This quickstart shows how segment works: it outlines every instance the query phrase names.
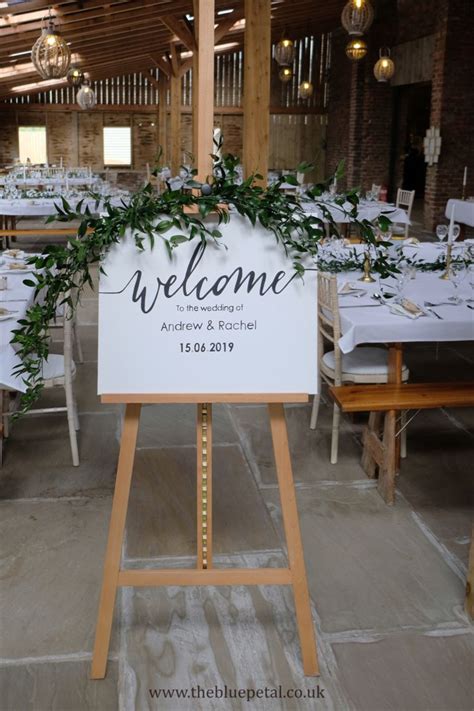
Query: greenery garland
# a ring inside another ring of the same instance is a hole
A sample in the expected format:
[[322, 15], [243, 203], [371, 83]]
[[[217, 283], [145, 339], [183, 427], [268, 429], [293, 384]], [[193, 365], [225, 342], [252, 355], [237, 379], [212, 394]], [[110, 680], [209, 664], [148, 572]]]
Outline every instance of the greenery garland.
[[[259, 224], [271, 231], [292, 262], [299, 275], [303, 276], [305, 269], [302, 263], [308, 256], [315, 259], [322, 239], [327, 235], [340, 237], [337, 225], [326, 205], [320, 199], [334, 179], [343, 176], [343, 162], [338, 166], [335, 176], [308, 189], [305, 196], [314, 201], [323, 217], [305, 212], [298, 197], [284, 192], [280, 189], [283, 182], [298, 186], [295, 175], [284, 175], [273, 185], [263, 189], [257, 182], [263, 178], [257, 174], [239, 182], [237, 157], [227, 154], [221, 158], [214, 156], [213, 175], [204, 185], [196, 181], [197, 170], [191, 170], [176, 189], [176, 181], [167, 181], [167, 187], [159, 196], [149, 183], [132, 196], [129, 202], [116, 206], [100, 195], [89, 193], [96, 201], [96, 210], [102, 202], [105, 216], [95, 216], [82, 199], [74, 210], [63, 197], [56, 214], [48, 218], [47, 222], [58, 220], [62, 222], [80, 221], [76, 237], [70, 238], [65, 245], [48, 245], [41, 254], [28, 260], [37, 271], [23, 283], [35, 288], [35, 300], [13, 334], [12, 340], [20, 360], [13, 373], [22, 379], [26, 389], [20, 400], [19, 414], [28, 410], [38, 398], [42, 389], [42, 362], [49, 356], [49, 326], [55, 320], [58, 307], [66, 303], [74, 310], [85, 285], [93, 286], [90, 268], [104, 259], [109, 249], [123, 238], [127, 229], [131, 230], [137, 249], [153, 248], [156, 239], [163, 239], [170, 256], [180, 244], [193, 239], [221, 243], [220, 225], [229, 222], [233, 210], [248, 218], [253, 225]], [[374, 247], [377, 255], [371, 267], [383, 277], [397, 271], [380, 247], [388, 246], [389, 242], [378, 242], [372, 222], [358, 219], [359, 193], [354, 189], [336, 198], [335, 202], [356, 228], [364, 242]], [[380, 216], [375, 222], [384, 233], [391, 222], [386, 216]], [[314, 166], [305, 162], [297, 167], [298, 172], [309, 172]], [[217, 215], [217, 226], [211, 225], [204, 219], [211, 214]]]

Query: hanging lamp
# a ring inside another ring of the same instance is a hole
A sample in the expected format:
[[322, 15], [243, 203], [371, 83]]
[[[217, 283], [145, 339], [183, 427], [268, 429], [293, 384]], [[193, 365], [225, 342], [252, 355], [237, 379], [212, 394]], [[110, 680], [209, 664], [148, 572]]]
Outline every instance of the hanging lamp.
[[292, 40], [288, 38], [282, 38], [275, 47], [274, 53], [274, 57], [279, 65], [288, 66], [292, 64], [294, 60], [295, 52], [294, 44]]
[[292, 78], [293, 76], [293, 72], [290, 66], [283, 66], [280, 70], [278, 75], [280, 80], [284, 83], [285, 83], [289, 82]]
[[313, 94], [313, 84], [309, 81], [305, 80], [300, 84], [299, 89], [299, 97], [302, 99], [310, 99]]
[[93, 90], [91, 89], [89, 81], [85, 79], [82, 85], [77, 93], [76, 98], [77, 102], [81, 109], [88, 110], [94, 108], [96, 104], [96, 96]]
[[357, 38], [350, 41], [346, 46], [346, 56], [353, 61], [358, 61], [362, 59], [366, 56], [368, 50], [366, 42], [361, 38]]
[[79, 68], [74, 66], [71, 66], [67, 74], [67, 79], [69, 84], [74, 87], [80, 87], [84, 82], [84, 75], [83, 71]]
[[373, 21], [374, 17], [374, 12], [371, 4], [369, 0], [349, 0], [342, 11], [341, 22], [345, 30], [352, 36], [361, 36], [367, 32]]
[[40, 36], [35, 43], [31, 51], [31, 60], [37, 70], [43, 79], [61, 78], [66, 76], [70, 65], [71, 56], [69, 48], [65, 40], [55, 28], [54, 21], [51, 15], [51, 10], [50, 8], [47, 27], [44, 27]]
[[374, 67], [374, 75], [378, 82], [388, 82], [393, 76], [395, 72], [395, 65], [390, 55], [390, 48], [381, 48], [379, 51], [379, 58]]

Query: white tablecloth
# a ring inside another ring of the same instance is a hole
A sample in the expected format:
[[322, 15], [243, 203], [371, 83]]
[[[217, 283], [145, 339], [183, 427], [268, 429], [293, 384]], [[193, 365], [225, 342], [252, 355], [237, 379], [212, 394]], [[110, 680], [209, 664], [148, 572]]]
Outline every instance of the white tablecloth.
[[23, 392], [26, 388], [19, 378], [12, 375], [12, 371], [20, 362], [15, 349], [11, 343], [12, 331], [18, 327], [17, 321], [24, 317], [29, 306], [33, 303], [34, 289], [24, 285], [23, 281], [32, 275], [24, 274], [16, 274], [12, 272], [6, 274], [2, 271], [0, 276], [7, 276], [7, 290], [0, 290], [0, 306], [11, 311], [16, 311], [13, 318], [0, 321], [0, 389], [11, 389]]
[[[0, 215], [16, 216], [23, 217], [47, 216], [56, 214], [55, 203], [61, 206], [61, 198], [58, 197], [53, 199], [40, 198], [36, 199], [0, 199]], [[84, 201], [82, 210], [84, 210], [87, 204], [92, 213], [99, 213], [103, 208], [102, 204], [96, 209], [96, 204], [95, 200]], [[81, 198], [67, 200], [73, 209], [74, 209]], [[121, 198], [114, 198], [110, 201], [112, 205], [121, 205]]]
[[463, 224], [474, 227], [474, 200], [449, 199], [447, 203], [445, 213], [446, 218], [451, 219], [452, 211], [454, 207], [454, 222]]
[[[376, 219], [381, 215], [384, 215], [394, 223], [405, 224], [409, 223], [408, 217], [406, 211], [389, 203], [377, 201], [361, 201], [358, 208], [358, 219], [372, 221]], [[344, 212], [349, 211], [353, 208], [349, 203], [345, 203], [342, 208], [333, 202], [328, 201], [323, 204], [330, 213], [336, 223], [349, 223], [353, 219]], [[303, 203], [304, 210], [320, 218], [324, 219], [321, 209], [315, 204], [308, 201]]]
[[[351, 272], [338, 275], [338, 280], [341, 285], [347, 282], [357, 282], [361, 288], [367, 289], [367, 295], [357, 299], [351, 296], [339, 296], [342, 336], [339, 342], [342, 352], [347, 353], [351, 351], [358, 345], [365, 343], [422, 342], [474, 340], [474, 312], [464, 303], [457, 305], [444, 305], [433, 307], [443, 320], [440, 320], [433, 315], [424, 316], [414, 319], [390, 313], [389, 306], [363, 306], [376, 303], [369, 295], [381, 290], [378, 282], [367, 284], [357, 281], [361, 273]], [[418, 273], [415, 279], [411, 280], [403, 295], [422, 306], [425, 301], [436, 302], [445, 301], [454, 294], [451, 281], [441, 280], [439, 271], [432, 273]], [[474, 296], [466, 278], [459, 288], [459, 295], [465, 298]], [[395, 283], [394, 277], [380, 282], [388, 287]]]

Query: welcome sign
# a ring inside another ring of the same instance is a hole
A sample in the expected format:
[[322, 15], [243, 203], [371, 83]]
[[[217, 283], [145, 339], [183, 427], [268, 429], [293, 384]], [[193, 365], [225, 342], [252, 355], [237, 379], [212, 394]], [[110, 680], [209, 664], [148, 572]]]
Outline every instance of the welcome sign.
[[272, 233], [261, 227], [252, 227], [249, 220], [233, 214], [229, 223], [219, 228], [223, 235], [218, 245], [193, 240], [179, 245], [170, 257], [161, 238], [157, 236], [155, 248], [138, 251], [131, 233], [112, 248], [103, 264], [106, 274], [100, 276], [99, 297], [99, 351], [98, 394], [126, 394], [313, 393], [317, 391], [317, 342], [316, 271], [307, 271], [303, 280], [295, 274], [291, 261]]

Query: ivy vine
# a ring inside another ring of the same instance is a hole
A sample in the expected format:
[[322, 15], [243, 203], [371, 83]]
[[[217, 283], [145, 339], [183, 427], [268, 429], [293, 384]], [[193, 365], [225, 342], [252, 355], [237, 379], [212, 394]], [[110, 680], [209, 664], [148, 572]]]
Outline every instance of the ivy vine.
[[[213, 175], [203, 184], [196, 180], [197, 170], [189, 170], [182, 181], [168, 180], [162, 194], [156, 194], [154, 187], [149, 183], [134, 194], [129, 201], [114, 206], [111, 199], [91, 193], [103, 215], [98, 217], [82, 199], [74, 209], [63, 197], [56, 207], [57, 213], [46, 220], [68, 222], [79, 220], [77, 235], [62, 245], [47, 245], [41, 254], [28, 260], [36, 270], [24, 283], [35, 289], [34, 302], [13, 332], [12, 340], [20, 360], [13, 373], [22, 379], [26, 389], [20, 398], [19, 414], [28, 410], [38, 398], [42, 389], [42, 361], [48, 357], [50, 348], [49, 329], [59, 306], [67, 302], [74, 311], [84, 286], [94, 287], [90, 268], [101, 263], [112, 246], [120, 241], [129, 229], [139, 250], [152, 249], [157, 239], [163, 240], [170, 256], [182, 243], [192, 240], [222, 244], [221, 225], [227, 223], [235, 212], [245, 217], [254, 225], [259, 224], [273, 233], [277, 242], [285, 251], [299, 275], [304, 276], [303, 261], [309, 257], [315, 260], [324, 237], [340, 237], [338, 227], [330, 211], [321, 198], [334, 179], [342, 176], [344, 167], [342, 162], [332, 177], [307, 189], [305, 197], [312, 200], [319, 209], [321, 217], [305, 212], [300, 197], [280, 190], [282, 183], [298, 186], [295, 175], [284, 175], [275, 183], [265, 188], [257, 183], [263, 177], [255, 174], [240, 182], [237, 167], [240, 159], [228, 153], [222, 157], [213, 156]], [[380, 242], [375, 233], [375, 226], [385, 233], [391, 221], [383, 214], [374, 223], [358, 218], [359, 193], [355, 188], [336, 198], [335, 202], [356, 228], [362, 240], [375, 248], [377, 255], [371, 267], [385, 277], [397, 270], [380, 247], [388, 246], [389, 242]], [[313, 165], [304, 162], [295, 170], [305, 173], [313, 170]], [[205, 218], [212, 214], [217, 217], [211, 224]]]

